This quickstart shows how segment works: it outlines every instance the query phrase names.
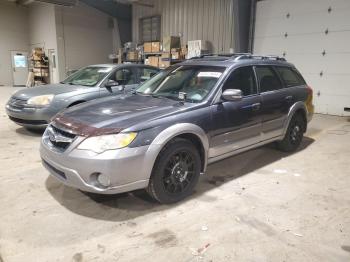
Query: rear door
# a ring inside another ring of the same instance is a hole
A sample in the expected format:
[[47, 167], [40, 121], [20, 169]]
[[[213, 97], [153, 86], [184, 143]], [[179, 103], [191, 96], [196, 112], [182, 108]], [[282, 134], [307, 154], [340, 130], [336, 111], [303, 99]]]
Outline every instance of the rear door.
[[261, 114], [262, 118], [262, 140], [267, 140], [279, 136], [283, 133], [283, 129], [290, 107], [293, 103], [293, 98], [291, 90], [289, 88], [285, 88], [275, 69], [271, 66], [256, 66], [255, 69], [258, 81], [259, 90], [262, 100]]
[[253, 69], [251, 66], [245, 66], [234, 70], [224, 84], [221, 91], [222, 92], [227, 89], [240, 89], [243, 93], [243, 98], [238, 101], [221, 101], [213, 105], [212, 106], [212, 122], [214, 127], [211, 133], [211, 137], [209, 155], [210, 158], [217, 157], [251, 145], [260, 142], [261, 122], [261, 99], [257, 89], [256, 81]]

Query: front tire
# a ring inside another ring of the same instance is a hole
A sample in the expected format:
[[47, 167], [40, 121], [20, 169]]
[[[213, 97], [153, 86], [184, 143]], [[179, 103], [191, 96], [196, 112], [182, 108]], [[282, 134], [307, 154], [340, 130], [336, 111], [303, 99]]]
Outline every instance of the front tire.
[[155, 163], [147, 190], [151, 197], [163, 204], [171, 204], [182, 200], [191, 194], [199, 179], [201, 167], [201, 161], [199, 153], [195, 146], [189, 140], [177, 138], [167, 144], [160, 153]]
[[292, 117], [292, 118], [289, 124], [287, 131], [283, 140], [278, 143], [278, 148], [283, 151], [288, 152], [293, 152], [297, 150], [301, 143], [303, 138], [304, 130], [306, 130], [306, 123], [302, 115], [301, 114], [297, 114]]

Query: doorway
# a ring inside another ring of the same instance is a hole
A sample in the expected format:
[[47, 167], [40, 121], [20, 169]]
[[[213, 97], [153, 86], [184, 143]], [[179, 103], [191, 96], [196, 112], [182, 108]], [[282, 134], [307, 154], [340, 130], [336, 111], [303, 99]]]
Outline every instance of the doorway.
[[25, 86], [27, 81], [28, 73], [28, 52], [16, 51], [11, 51], [12, 70], [13, 72], [13, 85], [16, 86]]
[[58, 72], [57, 68], [56, 53], [55, 49], [48, 49], [49, 66], [50, 72], [50, 83], [58, 83], [59, 81]]

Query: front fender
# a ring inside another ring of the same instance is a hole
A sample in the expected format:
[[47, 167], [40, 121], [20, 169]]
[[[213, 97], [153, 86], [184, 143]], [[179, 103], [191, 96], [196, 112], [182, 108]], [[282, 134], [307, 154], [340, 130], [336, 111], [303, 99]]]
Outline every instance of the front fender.
[[163, 147], [171, 140], [176, 137], [180, 135], [187, 134], [192, 134], [197, 136], [200, 140], [204, 150], [204, 171], [207, 165], [208, 152], [209, 148], [209, 140], [206, 134], [203, 129], [198, 126], [194, 124], [188, 123], [180, 123], [171, 126], [167, 128], [160, 132], [150, 145], [147, 151], [144, 165], [147, 169], [147, 173], [151, 175], [153, 167], [158, 156]]

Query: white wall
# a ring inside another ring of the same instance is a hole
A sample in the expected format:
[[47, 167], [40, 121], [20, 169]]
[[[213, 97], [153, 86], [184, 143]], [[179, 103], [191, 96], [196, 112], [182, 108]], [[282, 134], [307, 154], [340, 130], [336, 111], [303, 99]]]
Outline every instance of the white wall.
[[95, 9], [81, 3], [77, 6], [72, 8], [62, 7], [55, 7], [58, 54], [58, 60], [60, 75], [60, 79], [64, 78], [67, 71], [80, 68], [91, 64], [110, 63], [111, 61], [108, 57], [108, 55], [114, 52], [113, 47], [113, 28], [109, 26], [109, 16]]
[[181, 34], [183, 45], [189, 40], [196, 40], [200, 39], [209, 41], [213, 48], [212, 52], [229, 52], [230, 48], [234, 48], [233, 34], [234, 30], [233, 17], [233, 0], [146, 0], [142, 2], [154, 3], [154, 8], [134, 4], [132, 10], [133, 14], [132, 27], [133, 30], [132, 35], [135, 42], [139, 42], [139, 18], [155, 15], [161, 15], [162, 23], [161, 36], [173, 35], [177, 36]]
[[29, 29], [27, 20], [28, 20], [27, 8], [23, 7], [19, 7], [14, 4], [9, 2], [4, 1], [0, 3], [0, 85], [12, 85], [13, 81], [12, 70], [11, 58], [10, 51], [28, 51], [29, 42], [29, 38], [28, 29]]

